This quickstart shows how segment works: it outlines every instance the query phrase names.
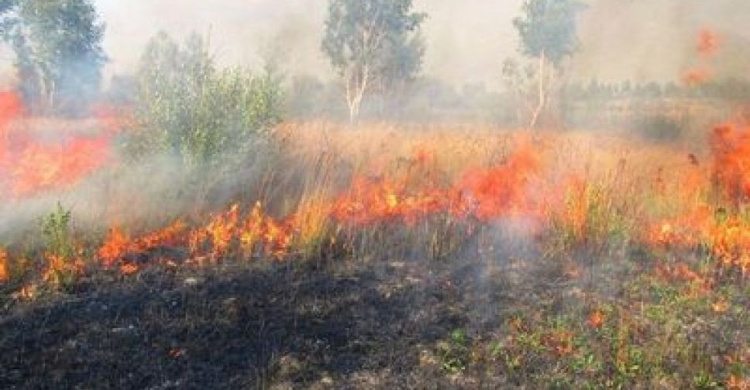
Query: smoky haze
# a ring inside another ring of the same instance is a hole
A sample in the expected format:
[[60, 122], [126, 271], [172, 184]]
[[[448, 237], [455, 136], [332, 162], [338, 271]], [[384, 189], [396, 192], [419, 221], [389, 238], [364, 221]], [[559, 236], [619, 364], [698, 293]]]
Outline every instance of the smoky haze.
[[[98, 0], [95, 4], [107, 26], [105, 49], [111, 60], [107, 68], [108, 75], [132, 72], [148, 39], [162, 29], [180, 39], [193, 31], [210, 36], [212, 49], [218, 60], [226, 64], [240, 64], [258, 67], [269, 53], [282, 63], [285, 70], [292, 74], [309, 74], [327, 79], [333, 76], [320, 47], [328, 1], [290, 0], [244, 0], [198, 1], [171, 0], [145, 1]], [[701, 28], [711, 28], [721, 37], [722, 51], [710, 64], [721, 75], [744, 76], [750, 64], [750, 29], [746, 28], [750, 13], [750, 2], [743, 0], [651, 0], [647, 1], [591, 0], [580, 21], [581, 48], [573, 63], [573, 78], [586, 80], [594, 78], [607, 81], [675, 81], [683, 71], [695, 63], [694, 37]], [[520, 0], [416, 0], [414, 9], [430, 14], [422, 29], [428, 46], [423, 73], [457, 86], [469, 83], [484, 83], [492, 89], [500, 86], [500, 66], [504, 58], [517, 55], [518, 41], [511, 21], [520, 12]]]
[[[590, 2], [590, 6], [582, 16], [579, 31], [582, 46], [573, 63], [574, 74], [579, 78], [597, 78], [601, 80], [666, 81], [676, 81], [685, 70], [695, 66], [710, 66], [715, 74], [726, 77], [747, 77], [747, 70], [750, 65], [750, 33], [746, 23], [750, 17], [750, 2], [742, 0], [651, 0], [647, 1], [597, 0]], [[716, 56], [706, 63], [701, 63], [696, 57], [696, 36], [701, 29], [707, 29], [718, 35], [719, 49]]]

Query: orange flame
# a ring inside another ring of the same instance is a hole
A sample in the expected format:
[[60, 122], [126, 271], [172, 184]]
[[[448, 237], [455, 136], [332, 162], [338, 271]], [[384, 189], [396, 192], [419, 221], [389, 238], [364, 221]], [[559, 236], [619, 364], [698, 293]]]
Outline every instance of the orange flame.
[[734, 125], [726, 125], [716, 126], [711, 136], [710, 145], [714, 156], [713, 179], [716, 185], [721, 187], [728, 198], [736, 204], [747, 201], [750, 196], [750, 129], [738, 130]]
[[84, 177], [94, 172], [106, 163], [110, 159], [109, 142], [109, 137], [87, 139], [83, 138], [73, 140], [66, 144], [55, 146], [32, 145], [22, 152], [16, 163], [16, 167], [12, 173], [15, 183], [12, 190], [15, 196], [25, 196], [52, 189], [64, 189], [76, 183]]
[[8, 265], [8, 257], [7, 253], [4, 249], [0, 248], [0, 282], [7, 282], [10, 278], [10, 273]]
[[598, 329], [602, 327], [606, 318], [606, 316], [601, 310], [597, 309], [597, 310], [592, 311], [589, 317], [587, 322], [590, 327]]
[[[699, 56], [704, 58], [704, 59], [715, 55], [719, 48], [719, 40], [717, 34], [709, 29], [705, 28], [698, 32], [696, 43], [696, 50]], [[710, 68], [705, 66], [700, 66], [687, 70], [682, 77], [682, 81], [685, 86], [691, 87], [695, 87], [709, 82], [712, 77], [712, 72]], [[706, 62], [705, 60], [701, 62]]]
[[[182, 243], [186, 226], [184, 223], [178, 220], [166, 228], [148, 234], [132, 241], [124, 232], [117, 228], [111, 229], [107, 238], [97, 253], [100, 261], [104, 267], [110, 268], [129, 254], [142, 254], [162, 246], [169, 245], [177, 245]], [[134, 273], [138, 268], [132, 264], [126, 264], [121, 267], [123, 273]]]
[[[452, 187], [438, 186], [432, 181], [412, 189], [408, 185], [408, 178], [399, 180], [389, 178], [373, 179], [355, 178], [349, 192], [336, 201], [331, 213], [334, 219], [342, 224], [363, 225], [387, 222], [400, 222], [410, 225], [421, 219], [432, 215], [449, 213], [459, 217], [471, 216], [483, 221], [520, 213], [528, 214], [534, 209], [528, 194], [530, 180], [540, 167], [540, 163], [537, 152], [528, 145], [523, 143], [508, 159], [504, 164], [485, 169], [470, 170]], [[419, 155], [417, 161], [425, 161], [427, 157]]]
[[710, 227], [708, 231], [708, 241], [711, 245], [712, 253], [721, 266], [728, 268], [737, 268], [744, 275], [750, 275], [750, 224], [736, 216], [730, 216], [727, 221]]
[[[330, 202], [317, 201], [304, 203], [296, 213], [280, 220], [267, 215], [261, 203], [257, 202], [249, 212], [244, 213], [239, 204], [233, 204], [227, 210], [211, 215], [205, 225], [186, 232], [181, 224], [136, 240], [130, 238], [117, 228], [112, 229], [98, 253], [98, 258], [105, 267], [112, 267], [126, 255], [144, 253], [163, 243], [166, 237], [188, 247], [190, 255], [197, 260], [210, 259], [214, 261], [227, 256], [240, 255], [246, 258], [261, 254], [280, 259], [288, 257], [293, 244], [305, 245], [317, 239], [309, 234], [323, 234], [326, 221], [338, 223], [343, 226], [363, 227], [380, 223], [400, 223], [410, 226], [425, 218], [440, 214], [451, 215], [462, 218], [471, 217], [481, 221], [517, 214], [540, 216], [536, 210], [538, 206], [527, 197], [530, 181], [540, 166], [538, 155], [529, 145], [522, 145], [500, 165], [463, 174], [455, 185], [438, 185], [439, 179], [430, 177], [428, 162], [434, 162], [434, 157], [419, 149], [413, 162], [420, 174], [411, 174], [397, 179], [388, 177], [377, 179], [354, 178], [349, 190]], [[136, 272], [130, 267], [121, 271]]]
[[[15, 93], [3, 92], [0, 96], [0, 197], [4, 192], [16, 197], [33, 195], [45, 191], [68, 188], [81, 180], [112, 160], [111, 143], [114, 131], [112, 128], [98, 136], [71, 136], [59, 143], [40, 143], [30, 135], [10, 126], [14, 121], [25, 121], [23, 103]], [[102, 121], [109, 127], [113, 126], [113, 120], [102, 117]]]
[[367, 225], [375, 223], [393, 221], [412, 224], [422, 217], [447, 210], [448, 200], [451, 194], [446, 190], [435, 188], [420, 189], [409, 191], [405, 183], [387, 179], [371, 180], [360, 178], [355, 178], [348, 194], [341, 197], [336, 201], [332, 211], [333, 218], [341, 223], [357, 225]]
[[72, 258], [67, 258], [58, 254], [47, 253], [45, 256], [47, 264], [42, 276], [44, 281], [56, 283], [60, 283], [61, 281], [60, 277], [67, 274], [72, 275], [79, 275], [83, 274], [85, 263], [84, 259], [77, 254]]
[[528, 212], [533, 209], [528, 196], [528, 185], [532, 177], [540, 167], [538, 151], [533, 149], [528, 143], [524, 143], [516, 152], [511, 155], [505, 164], [483, 171], [477, 171], [468, 173], [457, 187], [468, 203], [464, 205], [472, 214], [481, 220], [488, 220], [515, 213]]
[[694, 87], [702, 85], [707, 83], [711, 79], [712, 75], [710, 70], [703, 67], [699, 67], [688, 70], [683, 76], [682, 81], [684, 85], [690, 87]]
[[698, 34], [696, 45], [696, 49], [698, 53], [704, 56], [709, 56], [714, 55], [717, 51], [719, 47], [719, 40], [717, 34], [708, 28], [703, 28]]
[[208, 224], [202, 228], [191, 231], [189, 237], [190, 252], [196, 257], [208, 256], [215, 259], [225, 256], [237, 248], [244, 256], [252, 256], [256, 250], [256, 244], [261, 244], [264, 252], [277, 258], [282, 258], [286, 256], [293, 240], [295, 229], [292, 216], [282, 221], [276, 220], [265, 214], [261, 203], [257, 202], [247, 217], [241, 218], [240, 205], [234, 204], [226, 211], [213, 216]]

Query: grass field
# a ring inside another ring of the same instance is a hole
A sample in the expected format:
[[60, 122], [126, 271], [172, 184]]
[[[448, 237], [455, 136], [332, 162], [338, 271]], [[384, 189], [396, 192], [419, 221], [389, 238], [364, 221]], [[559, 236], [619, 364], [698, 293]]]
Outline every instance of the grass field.
[[[132, 166], [118, 160], [77, 162], [77, 180], [56, 180], [52, 172], [45, 187], [24, 186], [23, 193], [6, 190], [4, 201], [20, 210], [30, 203], [48, 205], [41, 222], [9, 235], [0, 249], [0, 387], [6, 388], [248, 388], [539, 388], [750, 389], [750, 156], [750, 131], [741, 125], [721, 125], [685, 142], [656, 142], [622, 133], [507, 130], [475, 125], [453, 126], [370, 124], [356, 128], [324, 122], [283, 123], [274, 132], [274, 149], [242, 171], [210, 170], [196, 182]], [[154, 190], [154, 177], [170, 180]], [[64, 199], [77, 199], [76, 207], [69, 209]], [[66, 186], [50, 194], [53, 184]]]

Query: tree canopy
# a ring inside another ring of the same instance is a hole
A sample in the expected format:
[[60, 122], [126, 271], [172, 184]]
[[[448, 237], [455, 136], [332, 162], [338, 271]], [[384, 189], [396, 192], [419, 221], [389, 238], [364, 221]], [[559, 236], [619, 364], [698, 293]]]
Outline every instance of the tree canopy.
[[89, 0], [0, 0], [0, 13], [4, 15], [3, 25], [3, 35], [13, 48], [16, 55], [16, 65], [21, 83], [21, 88], [27, 101], [34, 107], [42, 111], [73, 112], [99, 91], [102, 67], [106, 59], [101, 43], [104, 35], [105, 27], [99, 20], [93, 3]]
[[374, 0], [370, 1], [350, 0], [330, 0], [329, 9], [322, 49], [329, 58], [332, 65], [344, 81], [346, 98], [352, 121], [358, 116], [361, 103], [366, 93], [377, 86], [383, 90], [388, 90], [414, 79], [421, 69], [424, 47], [419, 30], [427, 14], [412, 11], [412, 0]]
[[584, 7], [583, 3], [576, 0], [526, 0], [522, 7], [523, 16], [515, 18], [513, 22], [521, 37], [521, 52], [529, 57], [538, 58], [544, 56], [556, 66], [560, 65], [563, 59], [573, 54], [578, 47], [577, 28], [576, 19], [577, 15]]
[[[537, 60], [536, 77], [536, 105], [526, 104], [531, 116], [529, 124], [530, 129], [535, 127], [541, 113], [548, 107], [555, 73], [562, 70], [564, 60], [576, 51], [579, 44], [577, 36], [577, 15], [584, 7], [583, 3], [576, 0], [525, 0], [522, 6], [522, 15], [514, 19], [513, 23], [518, 31], [520, 39], [520, 52], [524, 55]], [[511, 62], [506, 62], [503, 72], [506, 77], [516, 77], [521, 74]]]
[[257, 149], [256, 144], [265, 140], [275, 124], [280, 121], [283, 98], [279, 79], [269, 73], [255, 75], [242, 68], [218, 68], [209, 51], [208, 40], [195, 33], [191, 34], [182, 45], [165, 33], [161, 32], [151, 39], [144, 51], [136, 74], [137, 88], [133, 125], [125, 145], [127, 155], [140, 159], [160, 153], [167, 153], [182, 159], [186, 167], [203, 169], [220, 165], [228, 159], [247, 156]]

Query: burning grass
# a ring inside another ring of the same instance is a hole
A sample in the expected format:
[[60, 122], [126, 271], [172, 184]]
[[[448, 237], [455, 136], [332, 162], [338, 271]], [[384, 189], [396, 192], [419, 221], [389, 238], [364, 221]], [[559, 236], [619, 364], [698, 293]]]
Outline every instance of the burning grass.
[[[88, 135], [73, 131], [62, 132], [52, 135], [53, 140], [45, 140], [39, 135], [30, 130], [39, 119], [27, 117], [22, 103], [16, 93], [2, 92], [0, 96], [0, 199], [23, 198], [50, 191], [55, 191], [72, 187], [88, 176], [94, 173], [112, 161], [114, 157], [113, 142], [116, 125], [111, 116], [104, 113], [98, 121], [102, 131], [95, 135]], [[56, 123], [44, 123], [44, 127], [60, 128], [61, 121]]]
[[[655, 145], [600, 134], [577, 132], [530, 135], [487, 128], [397, 128], [385, 124], [353, 129], [324, 123], [281, 125], [274, 134], [281, 151], [269, 168], [222, 204], [186, 207], [181, 217], [165, 219], [156, 230], [139, 224], [115, 223], [104, 232], [74, 226], [63, 208], [47, 218], [44, 248], [24, 248], [23, 243], [9, 242], [0, 253], [0, 281], [9, 286], [6, 301], [22, 309], [28, 300], [62, 285], [71, 294], [105, 275], [118, 283], [135, 283], [153, 273], [170, 271], [189, 279], [227, 267], [257, 267], [269, 260], [271, 269], [287, 270], [300, 280], [305, 276], [292, 268], [325, 264], [333, 272], [355, 273], [387, 263], [394, 291], [367, 290], [374, 294], [399, 294], [398, 286], [417, 284], [438, 294], [439, 304], [462, 308], [455, 321], [438, 327], [438, 335], [410, 342], [398, 352], [415, 358], [407, 363], [413, 370], [436, 375], [456, 387], [471, 387], [481, 382], [521, 386], [707, 388], [720, 386], [739, 389], [748, 384], [748, 288], [750, 243], [748, 137], [741, 125], [723, 125], [706, 134], [707, 145], [690, 150], [663, 143]], [[416, 319], [400, 311], [389, 326], [410, 327]], [[287, 373], [283, 377], [302, 387], [312, 385], [316, 379]], [[353, 384], [353, 374], [342, 371], [333, 380]], [[260, 293], [254, 291], [235, 299], [255, 300]], [[359, 297], [350, 303], [356, 317], [358, 304], [367, 309]], [[168, 356], [179, 360], [183, 354], [177, 345]], [[281, 331], [294, 331], [293, 321], [284, 321]], [[42, 258], [43, 267], [19, 258]], [[196, 293], [195, 299], [210, 301], [215, 297]], [[345, 344], [360, 337], [367, 342], [369, 336], [352, 334]], [[430, 305], [415, 305], [416, 316]], [[111, 197], [129, 203], [126, 193]], [[377, 354], [378, 345], [360, 353]], [[30, 174], [33, 183], [48, 182]], [[53, 188], [33, 185], [37, 192]], [[262, 380], [275, 381], [273, 372]]]

